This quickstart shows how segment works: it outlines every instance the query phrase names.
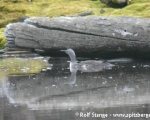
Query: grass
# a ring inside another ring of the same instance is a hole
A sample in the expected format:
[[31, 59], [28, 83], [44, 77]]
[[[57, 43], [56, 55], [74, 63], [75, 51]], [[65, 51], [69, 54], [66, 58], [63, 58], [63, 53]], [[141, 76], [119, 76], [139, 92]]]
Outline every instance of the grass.
[[6, 42], [5, 38], [3, 34], [4, 34], [4, 29], [6, 28], [1, 28], [0, 31], [0, 49], [3, 49], [4, 47], [4, 45]]
[[32, 59], [28, 58], [24, 59], [20, 58], [4, 58], [6, 59], [1, 59], [0, 62], [0, 76], [11, 75], [19, 75], [34, 74], [40, 72], [42, 69], [47, 67], [47, 63], [46, 62], [39, 59]]
[[[31, 0], [34, 2], [29, 2], [26, 0], [0, 0], [0, 48], [3, 48], [5, 43], [5, 39], [3, 34], [5, 26], [9, 23], [12, 22], [16, 22], [18, 18], [22, 17], [23, 16], [27, 16], [31, 17], [36, 16], [56, 17], [61, 16], [68, 16], [72, 15], [89, 10], [94, 10], [92, 11], [96, 14], [94, 15], [109, 16], [133, 16], [149, 18], [150, 16], [150, 1], [148, 0], [132, 0], [131, 4], [123, 8], [118, 9], [112, 8], [111, 8], [100, 2], [100, 0]], [[100, 9], [103, 8], [104, 8], [105, 12], [102, 14], [100, 13]]]

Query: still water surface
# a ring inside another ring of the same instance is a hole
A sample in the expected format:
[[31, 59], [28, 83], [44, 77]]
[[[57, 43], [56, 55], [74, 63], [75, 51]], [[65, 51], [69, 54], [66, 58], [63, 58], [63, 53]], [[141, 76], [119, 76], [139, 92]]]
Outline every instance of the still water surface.
[[[143, 113], [150, 114], [150, 109], [149, 105], [150, 101], [150, 62], [137, 60], [125, 62], [119, 61], [117, 60], [113, 61], [114, 67], [107, 69], [101, 69], [95, 71], [85, 72], [79, 70], [72, 73], [70, 72], [69, 67], [68, 58], [44, 58], [39, 56], [21, 57], [17, 57], [11, 56], [11, 57], [0, 58], [0, 120], [68, 120], [72, 119], [74, 120], [87, 119], [91, 120], [95, 119], [116, 120], [125, 120], [130, 118], [120, 117], [114, 117], [113, 114], [117, 114], [121, 113], [126, 114]], [[131, 119], [138, 119], [143, 120], [147, 119], [146, 116], [138, 118], [133, 115]], [[85, 59], [80, 58], [81, 61]]]

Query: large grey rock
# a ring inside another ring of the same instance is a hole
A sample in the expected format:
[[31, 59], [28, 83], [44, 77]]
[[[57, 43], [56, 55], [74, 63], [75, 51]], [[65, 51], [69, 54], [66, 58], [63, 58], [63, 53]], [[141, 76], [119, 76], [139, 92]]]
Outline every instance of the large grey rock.
[[78, 55], [100, 57], [98, 56], [107, 57], [112, 57], [110, 56], [117, 57], [121, 56], [140, 57], [149, 57], [150, 49], [150, 19], [146, 18], [121, 17], [108, 17], [92, 16], [90, 17], [60, 17], [56, 18], [40, 17], [30, 18], [26, 19], [23, 23], [18, 23], [8, 24], [6, 28], [5, 34], [7, 41], [13, 41], [17, 47], [35, 49], [39, 49], [44, 51], [43, 53], [47, 55], [60, 56], [61, 54], [65, 55], [58, 50], [63, 49], [71, 48], [75, 50]]

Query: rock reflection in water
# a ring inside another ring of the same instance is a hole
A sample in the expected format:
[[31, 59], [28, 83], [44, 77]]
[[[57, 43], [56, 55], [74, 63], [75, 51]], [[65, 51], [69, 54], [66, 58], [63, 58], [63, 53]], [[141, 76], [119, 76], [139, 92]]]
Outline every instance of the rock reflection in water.
[[[149, 103], [150, 88], [149, 83], [149, 75], [150, 69], [146, 69], [140, 65], [141, 64], [137, 62], [136, 69], [132, 67], [132, 63], [128, 63], [123, 65], [124, 64], [117, 65], [111, 70], [107, 70], [96, 73], [82, 73], [78, 71], [78, 73], [72, 73], [70, 78], [70, 73], [68, 69], [62, 71], [58, 63], [55, 67], [55, 63], [52, 70], [45, 72], [32, 76], [14, 76], [8, 77], [9, 86], [7, 86], [7, 94], [8, 98], [19, 104], [28, 104], [31, 109], [40, 109], [59, 108], [63, 108], [67, 109], [71, 107], [77, 107], [75, 106], [86, 107], [102, 107], [119, 106], [135, 104]], [[67, 65], [64, 64], [63, 68], [67, 68]]]
[[[34, 110], [39, 110], [37, 111], [33, 111], [32, 115], [30, 115], [32, 119], [38, 119], [35, 117], [40, 117], [45, 120], [49, 118], [43, 117], [46, 116], [57, 119], [61, 117], [65, 119], [65, 115], [73, 118], [76, 111], [96, 111], [102, 113], [112, 113], [116, 110], [121, 110], [126, 113], [128, 112], [132, 112], [132, 109], [136, 111], [137, 107], [133, 107], [138, 105], [138, 111], [140, 107], [145, 113], [145, 105], [149, 105], [150, 101], [150, 84], [149, 80], [150, 74], [150, 68], [144, 65], [150, 65], [150, 63], [139, 62], [129, 63], [115, 63], [115, 66], [111, 69], [109, 69], [99, 72], [83, 73], [79, 71], [72, 73], [71, 74], [68, 68], [68, 64], [65, 62], [66, 60], [52, 60], [49, 62], [53, 63], [53, 69], [45, 71], [35, 75], [25, 76], [7, 76], [1, 80], [2, 91], [0, 93], [7, 97], [10, 103], [27, 106], [26, 110], [27, 109]], [[150, 110], [148, 107], [146, 112]], [[128, 108], [127, 106], [133, 106]], [[43, 115], [39, 116], [38, 115]]]

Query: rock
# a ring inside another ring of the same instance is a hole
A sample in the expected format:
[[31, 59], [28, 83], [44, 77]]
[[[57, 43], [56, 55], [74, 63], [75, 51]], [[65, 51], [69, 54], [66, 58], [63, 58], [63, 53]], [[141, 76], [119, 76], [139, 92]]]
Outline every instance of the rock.
[[18, 47], [12, 48], [14, 47], [7, 47], [5, 48], [6, 52], [9, 51], [27, 51], [31, 49], [20, 48]]
[[5, 51], [4, 50], [0, 50], [0, 54], [3, 54]]
[[129, 2], [132, 0], [100, 0], [101, 2], [107, 4], [108, 6], [117, 8], [124, 7], [129, 4]]
[[7, 43], [6, 42], [5, 47], [16, 47], [14, 43]]
[[89, 11], [82, 12], [78, 14], [71, 16], [69, 17], [76, 17], [83, 16], [94, 15], [94, 12], [91, 10], [87, 10]]
[[101, 2], [106, 4], [112, 1], [110, 0], [100, 0]]
[[24, 22], [25, 19], [30, 18], [28, 16], [24, 16], [20, 18], [19, 17], [18, 22]]
[[[27, 48], [32, 50], [34, 49], [38, 49], [42, 50], [42, 55], [59, 56], [68, 56], [60, 51], [60, 49], [65, 49], [70, 48], [74, 49], [78, 56], [87, 57], [102, 57], [106, 58], [119, 57], [131, 57], [150, 58], [150, 26], [150, 19], [146, 18], [124, 17], [109, 17], [93, 16], [88, 17], [59, 17], [55, 18], [41, 17], [30, 18], [26, 19], [23, 23], [17, 22], [19, 23], [8, 24], [6, 28], [5, 35], [8, 41], [11, 37], [14, 41], [16, 46], [23, 49]], [[8, 48], [9, 50], [14, 48]]]
[[13, 41], [7, 41], [7, 44], [14, 44], [15, 46], [15, 42]]
[[44, 50], [38, 49], [34, 49], [35, 52], [39, 54], [44, 54], [46, 52]]
[[127, 0], [110, 0], [114, 3], [119, 4], [127, 3]]
[[106, 11], [102, 8], [100, 10], [101, 15], [102, 14]]

